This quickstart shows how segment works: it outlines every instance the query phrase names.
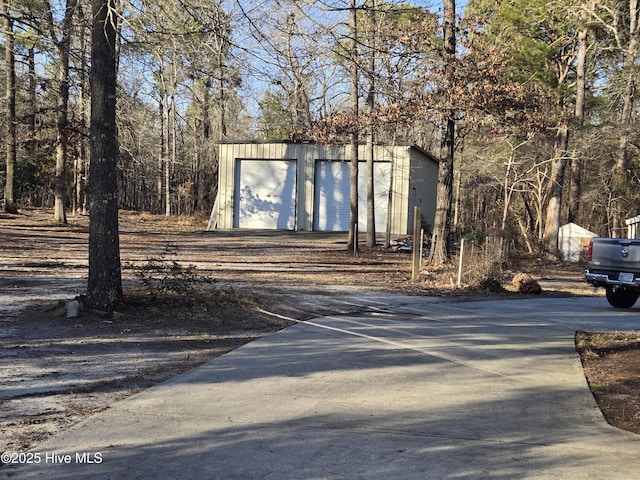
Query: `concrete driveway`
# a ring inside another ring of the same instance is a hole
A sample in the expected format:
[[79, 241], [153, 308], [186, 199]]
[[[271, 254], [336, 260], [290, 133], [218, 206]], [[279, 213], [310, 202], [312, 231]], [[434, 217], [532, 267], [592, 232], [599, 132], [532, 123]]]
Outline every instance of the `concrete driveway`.
[[369, 310], [362, 314], [321, 318], [293, 326], [250, 344], [122, 402], [40, 445], [21, 465], [2, 465], [0, 478], [93, 479], [386, 479], [637, 479], [640, 475], [640, 437], [606, 425], [587, 387], [574, 345], [575, 330], [626, 330], [640, 327], [640, 310], [615, 311], [601, 298], [545, 299], [450, 303], [438, 303], [438, 299], [399, 296], [382, 298], [362, 297]]

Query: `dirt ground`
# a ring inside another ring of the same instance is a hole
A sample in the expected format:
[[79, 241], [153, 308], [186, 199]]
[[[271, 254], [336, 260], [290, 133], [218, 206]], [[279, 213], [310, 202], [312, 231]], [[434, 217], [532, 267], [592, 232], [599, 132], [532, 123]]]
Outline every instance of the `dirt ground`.
[[578, 332], [576, 336], [577, 349], [581, 356], [585, 374], [592, 392], [604, 416], [609, 423], [623, 429], [640, 434], [640, 338], [637, 330], [632, 332], [603, 333], [599, 332]]
[[[362, 307], [353, 303], [352, 295], [398, 292], [442, 297], [442, 302], [481, 298], [511, 298], [521, 295], [509, 289], [512, 272], [505, 272], [506, 291], [497, 293], [452, 287], [454, 271], [430, 272], [417, 281], [410, 281], [410, 255], [378, 247], [354, 254], [345, 250], [345, 237], [336, 234], [226, 231], [203, 232], [207, 219], [166, 217], [122, 213], [120, 226], [125, 308], [111, 315], [84, 310], [76, 317], [67, 317], [67, 304], [86, 289], [88, 225], [87, 217], [70, 218], [67, 226], [53, 226], [49, 212], [25, 211], [18, 215], [0, 215], [0, 451], [21, 451], [37, 446], [38, 442], [124, 398], [251, 341], [301, 320], [334, 313], [348, 313]], [[591, 333], [576, 337], [587, 377], [607, 419], [613, 424], [640, 434], [640, 342], [635, 333], [608, 335]], [[517, 266], [539, 279], [544, 295], [601, 295], [582, 281], [582, 268], [531, 260]]]

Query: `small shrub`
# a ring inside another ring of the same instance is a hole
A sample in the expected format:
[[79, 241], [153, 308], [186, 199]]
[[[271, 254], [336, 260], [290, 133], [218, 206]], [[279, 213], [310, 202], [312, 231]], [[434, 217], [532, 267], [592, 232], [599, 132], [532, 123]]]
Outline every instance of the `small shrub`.
[[482, 232], [473, 231], [479, 235], [478, 239], [470, 240], [465, 237], [462, 259], [458, 258], [458, 265], [462, 265], [461, 274], [461, 282], [471, 287], [497, 292], [503, 291], [501, 283], [503, 274], [502, 249], [502, 243], [483, 236]]
[[476, 244], [481, 245], [484, 243], [487, 236], [486, 233], [480, 230], [472, 230], [463, 235], [463, 239], [476, 242]]
[[134, 274], [143, 284], [148, 290], [150, 294], [153, 298], [157, 298], [161, 294], [170, 292], [175, 294], [184, 295], [190, 295], [194, 293], [199, 285], [212, 283], [214, 280], [208, 277], [204, 277], [197, 274], [195, 265], [183, 265], [174, 260], [170, 260], [165, 257], [169, 254], [175, 254], [175, 246], [167, 246], [164, 253], [157, 258], [148, 259], [141, 265], [132, 267]]

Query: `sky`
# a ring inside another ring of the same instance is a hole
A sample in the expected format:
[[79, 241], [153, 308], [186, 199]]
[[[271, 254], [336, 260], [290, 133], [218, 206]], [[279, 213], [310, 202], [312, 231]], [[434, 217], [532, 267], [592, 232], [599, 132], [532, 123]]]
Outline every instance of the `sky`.
[[[255, 0], [225, 0], [226, 4], [237, 20], [234, 29], [237, 47], [236, 52], [249, 73], [244, 82], [247, 110], [251, 116], [259, 116], [258, 104], [266, 88], [278, 93], [284, 93], [275, 83], [274, 75], [280, 75], [272, 50], [276, 42], [271, 43], [271, 48], [264, 49], [265, 38], [272, 38], [277, 31], [277, 26], [282, 24], [282, 14], [286, 11], [295, 13], [299, 29], [303, 32], [310, 32], [320, 30], [321, 26], [334, 25], [334, 30], [346, 35], [347, 27], [349, 0], [304, 0], [255, 2]], [[310, 70], [316, 72], [319, 81], [330, 82], [330, 65], [321, 65], [321, 55], [317, 55], [315, 64], [310, 65]], [[442, 12], [442, 1], [426, 0], [404, 1], [404, 3], [436, 12]], [[466, 0], [457, 2], [456, 9], [460, 16], [466, 6]], [[336, 84], [334, 88], [345, 90], [345, 86]], [[368, 0], [358, 0], [357, 5], [362, 5]]]

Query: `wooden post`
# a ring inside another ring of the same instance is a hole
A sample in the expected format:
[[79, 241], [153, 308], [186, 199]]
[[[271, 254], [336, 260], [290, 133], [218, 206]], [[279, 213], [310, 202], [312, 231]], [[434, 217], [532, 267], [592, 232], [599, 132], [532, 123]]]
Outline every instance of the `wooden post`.
[[421, 250], [420, 246], [421, 240], [420, 234], [421, 228], [421, 210], [419, 206], [415, 206], [414, 209], [413, 241], [413, 251], [412, 274], [412, 280], [418, 279], [419, 275], [420, 268], [421, 262]]
[[353, 227], [354, 237], [353, 250], [354, 256], [358, 256], [358, 222], [354, 222]]
[[459, 258], [458, 274], [457, 279], [457, 286], [458, 288], [461, 286], [462, 270], [463, 266], [464, 244], [465, 240], [466, 239], [462, 238], [461, 242]]

